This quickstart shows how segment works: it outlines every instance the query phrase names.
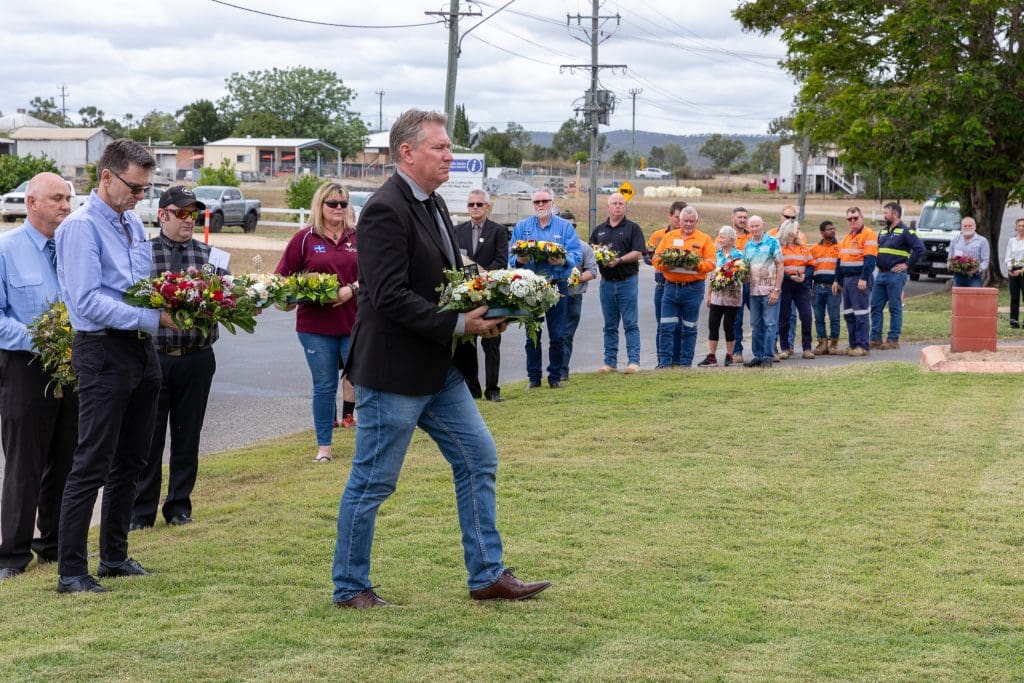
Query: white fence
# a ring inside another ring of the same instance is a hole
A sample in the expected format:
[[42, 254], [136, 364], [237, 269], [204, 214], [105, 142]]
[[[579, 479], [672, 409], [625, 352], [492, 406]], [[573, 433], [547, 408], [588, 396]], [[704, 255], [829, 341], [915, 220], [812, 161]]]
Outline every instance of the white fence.
[[[261, 207], [261, 217], [258, 225], [265, 226], [299, 228], [307, 223], [310, 212], [310, 209], [295, 209], [273, 208]], [[270, 221], [264, 219], [265, 214], [298, 215], [298, 222], [284, 220]]]

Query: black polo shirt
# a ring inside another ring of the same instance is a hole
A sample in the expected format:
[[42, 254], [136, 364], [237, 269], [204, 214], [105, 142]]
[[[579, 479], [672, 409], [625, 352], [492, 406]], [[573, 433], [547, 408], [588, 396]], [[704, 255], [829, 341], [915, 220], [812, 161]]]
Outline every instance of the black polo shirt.
[[[613, 227], [607, 220], [596, 227], [590, 237], [590, 243], [595, 244], [601, 244], [609, 246], [620, 256], [632, 251], [637, 251], [643, 254], [646, 248], [643, 232], [639, 225], [624, 217], [620, 223]], [[624, 280], [637, 274], [639, 270], [638, 262], [617, 265], [613, 268], [608, 268], [603, 265], [599, 266], [602, 278], [611, 281]]]

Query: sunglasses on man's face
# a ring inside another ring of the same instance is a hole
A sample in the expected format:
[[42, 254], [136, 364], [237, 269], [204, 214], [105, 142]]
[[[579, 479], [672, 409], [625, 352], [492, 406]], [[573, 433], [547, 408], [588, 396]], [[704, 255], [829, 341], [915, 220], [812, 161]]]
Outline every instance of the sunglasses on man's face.
[[782, 218], [788, 220], [795, 220], [796, 216], [794, 215], [790, 215], [782, 214]]
[[857, 221], [861, 219], [861, 216], [849, 216], [845, 219], [849, 222], [853, 222]]
[[330, 208], [334, 209], [339, 208], [343, 209], [349, 207], [349, 202], [345, 200], [327, 200], [323, 203]]
[[190, 218], [194, 221], [198, 219], [200, 212], [196, 209], [188, 210], [190, 209], [173, 209], [167, 208], [164, 210], [181, 221]]
[[540, 205], [549, 204], [553, 201], [550, 199], [541, 199], [537, 200], [533, 200], [532, 203], [535, 205]]
[[468, 202], [467, 205], [468, 208], [481, 208], [485, 206], [486, 204], [482, 202]]

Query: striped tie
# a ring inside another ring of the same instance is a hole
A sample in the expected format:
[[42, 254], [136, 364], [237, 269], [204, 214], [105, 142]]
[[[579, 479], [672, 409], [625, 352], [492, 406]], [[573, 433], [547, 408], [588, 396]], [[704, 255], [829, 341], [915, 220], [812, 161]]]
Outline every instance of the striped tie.
[[50, 261], [52, 265], [56, 268], [57, 259], [56, 256], [55, 242], [54, 239], [48, 239], [45, 244], [45, 250]]

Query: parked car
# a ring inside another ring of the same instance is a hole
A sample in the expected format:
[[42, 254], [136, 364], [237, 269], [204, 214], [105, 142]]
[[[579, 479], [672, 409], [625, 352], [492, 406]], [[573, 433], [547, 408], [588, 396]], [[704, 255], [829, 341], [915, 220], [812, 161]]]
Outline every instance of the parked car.
[[671, 179], [674, 177], [672, 173], [656, 167], [648, 167], [645, 169], [639, 169], [635, 172], [636, 178], [657, 179]]
[[[910, 222], [910, 227], [915, 228], [925, 248], [925, 254], [909, 271], [910, 280], [918, 280], [923, 273], [930, 278], [935, 278], [939, 275], [950, 275], [947, 266], [949, 244], [960, 231], [961, 214], [960, 205], [957, 201], [941, 202], [934, 198], [924, 202], [919, 219]], [[989, 239], [993, 257], [990, 267], [999, 267], [1005, 276], [1005, 264], [1002, 259], [995, 259], [997, 245], [993, 241], [998, 241], [1000, 255], [1005, 254], [1005, 246], [1009, 238], [1015, 234], [1015, 221], [1024, 216], [1024, 208], [1019, 204], [1008, 204], [1004, 210], [1000, 232], [993, 240]]]
[[598, 194], [610, 195], [618, 192], [620, 187], [622, 183], [617, 183], [613, 182], [601, 186], [597, 189]]
[[158, 209], [159, 199], [162, 194], [168, 187], [168, 185], [160, 184], [154, 184], [147, 189], [142, 199], [138, 201], [134, 210], [144, 224], [150, 224], [158, 227], [159, 223], [157, 215]]
[[355, 219], [358, 220], [362, 208], [373, 193], [369, 191], [350, 191], [349, 194], [350, 203], [353, 210]]
[[[25, 203], [25, 194], [29, 183], [26, 179], [13, 190], [0, 197], [0, 216], [4, 222], [13, 222], [17, 220], [24, 220], [27, 215]], [[66, 180], [71, 198], [70, 205], [73, 212], [85, 201], [86, 195], [78, 195], [73, 184]]]
[[[242, 227], [245, 233], [255, 232], [260, 215], [261, 204], [259, 200], [245, 199], [238, 188], [227, 186], [198, 186], [192, 189], [196, 197], [205, 204], [210, 213], [210, 224], [209, 228], [211, 232], [220, 232], [224, 225], [237, 225]], [[196, 225], [204, 225], [206, 219], [202, 214]]]

